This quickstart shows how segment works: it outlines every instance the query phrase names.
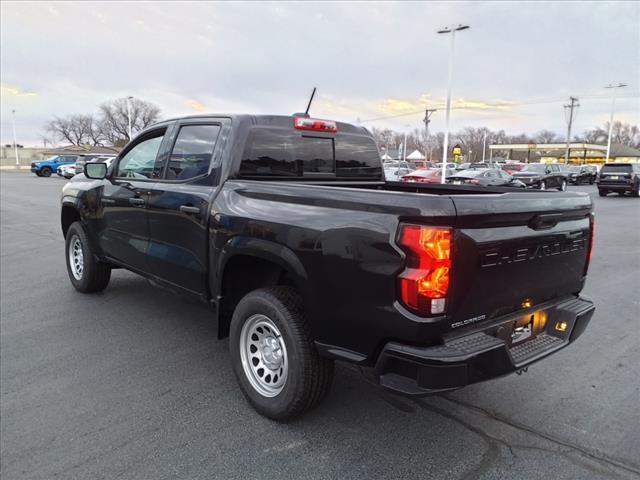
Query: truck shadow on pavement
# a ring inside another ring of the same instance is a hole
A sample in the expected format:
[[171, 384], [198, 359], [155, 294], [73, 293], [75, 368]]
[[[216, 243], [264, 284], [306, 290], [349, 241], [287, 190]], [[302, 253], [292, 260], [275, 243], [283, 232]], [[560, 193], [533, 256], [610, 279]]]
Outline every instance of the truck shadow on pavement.
[[[241, 468], [244, 478], [256, 478], [285, 468], [289, 478], [401, 478], [426, 477], [476, 479], [485, 475], [528, 478], [560, 468], [581, 478], [622, 478], [634, 476], [635, 469], [582, 448], [559, 440], [448, 395], [416, 399], [403, 398], [386, 392], [367, 380], [356, 367], [338, 362], [333, 387], [325, 401], [313, 411], [289, 424], [273, 422], [258, 415], [243, 398], [230, 366], [227, 340], [217, 340], [217, 326], [209, 309], [196, 300], [166, 291], [135, 275], [118, 269], [104, 294], [76, 297], [76, 307], [91, 311], [90, 321], [118, 345], [114, 354], [120, 357], [116, 371], [96, 372], [112, 391], [110, 399], [124, 411], [115, 412], [121, 422], [131, 418], [138, 418], [136, 431], [120, 433], [136, 442], [160, 435], [166, 443], [155, 442], [156, 455], [172, 457], [186, 445], [198, 455], [194, 465], [182, 466], [190, 472], [215, 469], [235, 477]], [[108, 357], [108, 344], [102, 352]], [[541, 455], [548, 464], [541, 466]], [[176, 435], [175, 428], [181, 425], [180, 433]], [[143, 448], [142, 455], [152, 454]]]

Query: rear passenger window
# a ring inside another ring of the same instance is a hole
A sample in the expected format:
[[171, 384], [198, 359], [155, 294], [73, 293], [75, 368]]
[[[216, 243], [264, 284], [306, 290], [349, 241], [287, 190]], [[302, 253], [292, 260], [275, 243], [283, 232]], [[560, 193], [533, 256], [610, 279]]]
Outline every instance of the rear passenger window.
[[187, 125], [181, 127], [173, 147], [165, 175], [165, 179], [170, 180], [185, 180], [200, 176], [208, 173], [217, 138], [220, 130], [220, 125]]

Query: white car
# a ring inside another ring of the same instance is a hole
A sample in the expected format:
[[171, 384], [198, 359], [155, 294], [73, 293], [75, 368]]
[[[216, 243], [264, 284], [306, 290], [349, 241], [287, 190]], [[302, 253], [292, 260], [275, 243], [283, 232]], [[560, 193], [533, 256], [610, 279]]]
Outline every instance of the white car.
[[68, 179], [72, 178], [76, 173], [76, 168], [75, 164], [65, 164], [57, 168], [57, 175], [65, 178]]
[[386, 181], [393, 181], [395, 182], [400, 181], [401, 177], [410, 173], [414, 171], [415, 169], [408, 167], [398, 167], [384, 168], [384, 175]]

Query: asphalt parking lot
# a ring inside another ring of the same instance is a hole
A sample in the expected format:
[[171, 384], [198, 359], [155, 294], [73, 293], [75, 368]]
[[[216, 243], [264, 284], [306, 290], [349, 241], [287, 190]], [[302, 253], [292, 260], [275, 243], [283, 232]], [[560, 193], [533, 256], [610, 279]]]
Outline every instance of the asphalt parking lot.
[[640, 200], [613, 195], [600, 199], [594, 186], [569, 187], [592, 193], [596, 208], [596, 248], [585, 293], [595, 301], [598, 310], [585, 334], [574, 345], [531, 367], [527, 374], [499, 379], [450, 394], [415, 401], [387, 394], [368, 384], [356, 369], [339, 365], [332, 390], [323, 405], [291, 424], [276, 424], [252, 411], [238, 390], [228, 359], [228, 345], [218, 340], [209, 310], [194, 301], [158, 289], [130, 272], [115, 270], [108, 290], [98, 295], [79, 295], [68, 282], [64, 259], [64, 245], [60, 230], [58, 197], [65, 180], [4, 172], [0, 175], [1, 255], [0, 394], [2, 479], [174, 479], [327, 478], [541, 479], [640, 478], [640, 289]]

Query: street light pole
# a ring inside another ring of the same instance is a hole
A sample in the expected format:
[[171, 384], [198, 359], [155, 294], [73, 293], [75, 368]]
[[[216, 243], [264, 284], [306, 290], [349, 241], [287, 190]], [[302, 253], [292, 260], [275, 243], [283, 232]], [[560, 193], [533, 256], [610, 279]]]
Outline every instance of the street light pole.
[[407, 138], [407, 134], [405, 130], [404, 134], [403, 151], [403, 162], [406, 162], [406, 152]]
[[443, 145], [443, 153], [441, 179], [441, 183], [444, 184], [446, 179], [446, 168], [449, 144], [449, 138], [450, 116], [451, 105], [452, 85], [455, 36], [456, 31], [459, 31], [471, 28], [467, 25], [453, 25], [436, 32], [439, 34], [451, 34], [448, 71], [448, 83], [446, 104], [445, 117], [445, 133]]
[[482, 159], [482, 163], [485, 163], [486, 145], [487, 133], [485, 130], [483, 140], [483, 148]]
[[129, 141], [131, 141], [132, 137], [132, 132], [131, 111], [131, 105], [130, 101], [134, 98], [132, 96], [128, 96], [126, 100], [127, 100], [127, 108], [128, 128], [128, 133]]
[[613, 122], [614, 112], [616, 93], [618, 88], [623, 88], [627, 86], [626, 84], [620, 83], [618, 85], [614, 85], [610, 84], [610, 85], [603, 87], [609, 89], [613, 89], [612, 101], [609, 126], [607, 146], [606, 154], [606, 158], [605, 162], [609, 162], [611, 142]]
[[12, 111], [12, 120], [13, 138], [14, 150], [16, 162], [16, 166], [19, 167], [20, 165], [16, 136], [15, 121], [15, 115], [16, 111], [14, 108]]

